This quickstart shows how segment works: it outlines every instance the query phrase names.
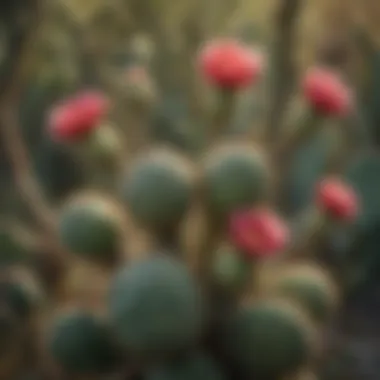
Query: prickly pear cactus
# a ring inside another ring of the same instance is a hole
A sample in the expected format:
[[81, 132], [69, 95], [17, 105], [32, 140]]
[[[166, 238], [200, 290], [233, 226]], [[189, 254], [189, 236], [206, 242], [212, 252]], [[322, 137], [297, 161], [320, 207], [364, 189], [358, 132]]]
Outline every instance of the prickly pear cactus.
[[275, 378], [293, 373], [302, 366], [306, 364], [313, 345], [312, 338], [313, 332], [306, 323], [302, 314], [291, 306], [281, 302], [267, 301], [259, 301], [255, 304], [242, 306], [232, 318], [227, 327], [225, 339], [226, 349], [240, 370], [247, 376], [262, 378]]
[[[250, 19], [257, 2], [130, 1], [73, 1], [68, 12], [61, 2], [20, 1], [0, 1], [0, 173], [4, 178], [0, 206], [0, 379], [83, 380], [304, 380], [318, 376], [330, 343], [316, 339], [332, 329], [341, 308], [364, 289], [375, 290], [380, 268], [380, 159], [376, 147], [377, 91], [376, 79], [363, 101], [362, 86], [351, 76], [357, 69], [343, 63], [343, 55], [354, 64], [359, 53], [344, 46], [316, 55], [316, 62], [299, 71], [297, 38], [302, 1], [278, 1], [273, 32], [266, 33]], [[371, 130], [374, 144], [358, 137]], [[37, 19], [43, 31], [30, 38]], [[369, 62], [371, 79], [375, 79], [377, 63]]]
[[59, 234], [63, 245], [75, 253], [84, 257], [105, 258], [111, 258], [115, 256], [120, 248], [123, 228], [123, 221], [120, 215], [120, 210], [110, 201], [105, 198], [91, 194], [88, 195], [84, 194], [73, 199], [68, 204], [64, 205], [60, 216], [59, 225]]
[[316, 322], [322, 323], [326, 322], [331, 314], [332, 309], [336, 307], [337, 295], [336, 286], [326, 271], [316, 266], [301, 264], [296, 265], [292, 265], [288, 268], [281, 268], [278, 274], [273, 278], [267, 280], [273, 284], [268, 285], [275, 294], [281, 295], [287, 297], [296, 302], [307, 311]]
[[158, 150], [147, 153], [141, 159], [132, 166], [123, 180], [122, 195], [132, 215], [136, 220], [140, 224], [155, 231], [161, 231], [170, 230], [177, 226], [188, 210], [194, 190], [194, 177], [191, 166], [182, 156], [174, 152], [163, 150]]
[[268, 195], [269, 176], [267, 164], [264, 157], [260, 151], [253, 146], [242, 143], [222, 146], [208, 153], [204, 163], [204, 189], [206, 202], [210, 209], [217, 215], [225, 216], [235, 210], [251, 206], [266, 199]]
[[152, 256], [129, 267], [123, 268], [117, 273], [110, 290], [109, 301], [110, 318], [116, 334], [122, 344], [130, 350], [136, 353], [145, 355], [158, 354], [163, 354], [185, 348], [194, 344], [200, 332], [203, 311], [201, 298], [198, 287], [183, 264], [172, 258], [164, 256], [162, 252], [152, 252]]
[[51, 355], [59, 364], [63, 370], [73, 374], [91, 374], [106, 373], [114, 368], [117, 362], [117, 354], [109, 331], [104, 322], [98, 318], [84, 311], [76, 310], [58, 316], [53, 325], [49, 334], [48, 348]]

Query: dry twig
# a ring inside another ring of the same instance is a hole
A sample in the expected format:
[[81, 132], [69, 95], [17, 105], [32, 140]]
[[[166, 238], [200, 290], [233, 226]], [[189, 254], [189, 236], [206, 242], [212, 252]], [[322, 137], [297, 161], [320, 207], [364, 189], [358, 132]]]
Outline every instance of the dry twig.
[[8, 49], [5, 66], [2, 77], [0, 80], [0, 130], [3, 140], [3, 144], [12, 167], [15, 181], [22, 197], [34, 214], [38, 222], [44, 229], [50, 233], [54, 227], [54, 219], [52, 211], [45, 202], [40, 188], [38, 182], [32, 172], [29, 157], [23, 141], [18, 123], [18, 115], [17, 115], [19, 100], [26, 77], [26, 68], [39, 13], [40, 5], [38, 1], [32, 1], [26, 7], [21, 6], [16, 10], [15, 19], [9, 20], [8, 33]]

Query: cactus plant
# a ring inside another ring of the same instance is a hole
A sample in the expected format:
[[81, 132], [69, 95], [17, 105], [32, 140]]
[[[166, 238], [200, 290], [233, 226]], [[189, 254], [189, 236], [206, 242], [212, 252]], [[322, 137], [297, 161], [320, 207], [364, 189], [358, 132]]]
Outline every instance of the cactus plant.
[[268, 196], [269, 180], [268, 166], [262, 153], [252, 145], [241, 143], [243, 144], [234, 144], [217, 147], [214, 151], [209, 152], [204, 163], [204, 173], [205, 201], [211, 212], [218, 216], [228, 216], [232, 211], [254, 205], [265, 200]]
[[246, 376], [255, 376], [259, 378], [276, 378], [294, 373], [302, 366], [306, 364], [311, 354], [313, 346], [312, 337], [313, 331], [307, 326], [301, 312], [289, 305], [271, 300], [263, 300], [251, 305], [245, 305], [238, 310], [228, 323], [225, 335], [225, 344], [227, 352]]
[[116, 276], [111, 286], [109, 301], [110, 317], [116, 334], [124, 346], [136, 353], [146, 355], [158, 355], [184, 348], [195, 343], [200, 331], [202, 319], [202, 301], [197, 286], [192, 279], [184, 265], [173, 258], [167, 257], [164, 253], [156, 252], [150, 257], [129, 267], [123, 268]]
[[318, 323], [326, 323], [332, 311], [336, 307], [337, 293], [336, 287], [327, 272], [315, 265], [305, 264], [291, 264], [280, 269], [276, 276], [268, 279], [269, 284], [265, 284], [273, 294], [281, 295], [289, 298], [298, 303], [302, 307], [311, 315], [312, 319]]
[[[355, 61], [344, 45], [335, 47], [347, 59], [337, 59], [332, 51], [304, 68], [296, 65], [297, 20], [305, 1], [279, 1], [273, 33], [259, 32], [261, 38], [236, 38], [251, 27], [252, 7], [264, 2], [202, 1], [157, 2], [119, 1], [63, 2], [5, 1], [0, 4], [0, 111], [0, 175], [4, 177], [0, 206], [0, 379], [16, 379], [34, 375], [48, 378], [158, 380], [202, 379], [221, 380], [257, 379], [262, 380], [304, 379], [308, 375], [317, 377], [326, 349], [315, 337], [329, 330], [339, 307], [364, 284], [369, 288], [378, 276], [379, 194], [379, 156], [375, 149], [359, 140], [359, 134], [368, 129], [364, 123], [376, 120], [376, 82], [369, 107], [363, 106], [362, 88], [343, 61]], [[34, 37], [35, 21], [41, 21], [42, 32]], [[370, 62], [373, 79], [378, 63]]]
[[121, 242], [123, 227], [123, 221], [118, 209], [113, 203], [104, 198], [90, 194], [80, 194], [63, 207], [60, 218], [59, 225], [59, 235], [63, 244], [75, 253], [85, 257], [102, 259], [113, 258], [118, 252]]
[[143, 226], [154, 231], [166, 233], [173, 230], [182, 220], [189, 208], [195, 186], [192, 168], [183, 157], [173, 152], [162, 150], [158, 150], [146, 154], [140, 161], [135, 163], [126, 174], [122, 186], [122, 196], [129, 208], [132, 215], [137, 222]]
[[92, 374], [112, 372], [117, 362], [117, 352], [116, 347], [112, 344], [112, 340], [109, 331], [102, 321], [96, 317], [84, 311], [76, 310], [59, 316], [52, 327], [48, 342], [48, 349], [55, 361], [66, 371], [73, 374]]

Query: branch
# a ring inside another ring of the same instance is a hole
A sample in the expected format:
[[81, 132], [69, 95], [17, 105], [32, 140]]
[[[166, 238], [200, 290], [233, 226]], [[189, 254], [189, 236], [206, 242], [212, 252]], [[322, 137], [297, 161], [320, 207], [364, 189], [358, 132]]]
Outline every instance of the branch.
[[7, 233], [11, 237], [22, 247], [26, 249], [30, 252], [35, 252], [40, 250], [43, 245], [43, 243], [40, 238], [39, 234], [35, 231], [29, 228], [29, 226], [24, 225], [17, 220], [6, 218], [0, 220], [0, 231]]
[[18, 120], [18, 108], [20, 96], [27, 78], [26, 70], [30, 55], [33, 39], [40, 13], [40, 5], [38, 0], [23, 3], [14, 10], [12, 18], [2, 21], [6, 24], [7, 40], [7, 54], [2, 75], [0, 79], [0, 132], [3, 140], [3, 144], [13, 170], [14, 179], [22, 197], [35, 216], [38, 222], [49, 235], [53, 232], [55, 223], [54, 214], [45, 201], [38, 183], [31, 169], [30, 160], [22, 137]]
[[281, 6], [278, 12], [277, 17], [274, 47], [273, 48], [271, 80], [269, 91], [270, 100], [269, 98], [266, 138], [269, 142], [276, 134], [281, 127], [283, 121], [288, 99], [291, 92], [295, 77], [294, 57], [295, 45], [295, 37], [296, 21], [301, 9], [301, 0], [281, 0]]

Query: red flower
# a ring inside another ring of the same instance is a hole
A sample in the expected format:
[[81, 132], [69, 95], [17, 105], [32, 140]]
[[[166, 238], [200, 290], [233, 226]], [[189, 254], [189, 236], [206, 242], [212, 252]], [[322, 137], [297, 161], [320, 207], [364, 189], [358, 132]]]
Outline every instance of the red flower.
[[231, 241], [236, 247], [245, 253], [250, 256], [266, 256], [271, 255], [284, 248], [289, 239], [289, 230], [285, 224], [272, 210], [263, 208], [262, 208], [233, 213], [230, 220], [229, 233]]
[[316, 203], [319, 208], [333, 217], [339, 220], [346, 221], [351, 221], [355, 219], [358, 213], [358, 202], [356, 194], [352, 188], [337, 178], [328, 178], [321, 181], [317, 189]]
[[221, 40], [212, 41], [204, 46], [199, 55], [199, 62], [202, 73], [209, 82], [219, 87], [234, 89], [246, 87], [256, 82], [262, 71], [263, 66], [261, 55], [242, 44], [231, 39]]
[[98, 126], [101, 120], [107, 112], [109, 107], [109, 102], [103, 94], [93, 91], [86, 91], [66, 100], [54, 108], [50, 114], [49, 121], [50, 133], [55, 140], [62, 141], [77, 141], [82, 139]]
[[352, 93], [348, 87], [343, 83], [338, 74], [330, 70], [320, 67], [319, 67], [309, 69], [303, 81], [303, 91], [306, 99], [314, 109], [324, 115], [344, 116], [351, 112], [353, 100]]

